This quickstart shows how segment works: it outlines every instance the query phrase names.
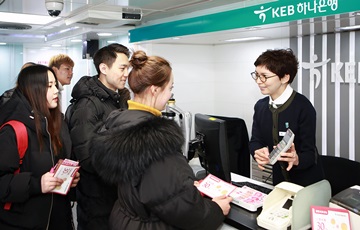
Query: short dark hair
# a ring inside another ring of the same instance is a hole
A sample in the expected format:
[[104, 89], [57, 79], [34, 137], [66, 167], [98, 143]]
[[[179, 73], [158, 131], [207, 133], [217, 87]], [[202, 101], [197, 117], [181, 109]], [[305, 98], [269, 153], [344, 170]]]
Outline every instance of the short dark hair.
[[111, 68], [117, 57], [117, 53], [121, 53], [125, 54], [129, 59], [130, 55], [130, 50], [126, 47], [123, 45], [117, 43], [113, 43], [100, 49], [94, 54], [93, 61], [98, 74], [100, 74], [100, 64], [102, 63], [106, 64], [109, 68]]
[[258, 57], [254, 63], [255, 67], [258, 66], [263, 66], [265, 67], [272, 72], [279, 76], [279, 78], [283, 78], [286, 74], [289, 74], [290, 78], [289, 79], [289, 83], [291, 83], [295, 77], [297, 73], [299, 64], [297, 59], [292, 50], [290, 49], [275, 49], [273, 50], [268, 50], [264, 52]]

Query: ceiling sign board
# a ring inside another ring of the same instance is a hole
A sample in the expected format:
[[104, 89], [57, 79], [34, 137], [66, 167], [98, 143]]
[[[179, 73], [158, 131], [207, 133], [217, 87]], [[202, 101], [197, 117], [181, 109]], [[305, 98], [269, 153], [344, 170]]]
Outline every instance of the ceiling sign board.
[[359, 0], [279, 0], [279, 1], [243, 8], [196, 17], [148, 26], [140, 27], [129, 31], [129, 42], [138, 42], [157, 39], [196, 34], [243, 28], [262, 25], [299, 20], [352, 12], [360, 10]]

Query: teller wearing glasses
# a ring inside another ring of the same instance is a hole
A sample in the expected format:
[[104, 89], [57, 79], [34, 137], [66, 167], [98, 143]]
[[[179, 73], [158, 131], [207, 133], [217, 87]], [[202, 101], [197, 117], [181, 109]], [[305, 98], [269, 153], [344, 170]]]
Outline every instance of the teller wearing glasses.
[[264, 170], [264, 165], [269, 164], [269, 154], [282, 138], [289, 127], [295, 135], [294, 143], [288, 151], [281, 153], [280, 157], [277, 162], [273, 166], [273, 186], [283, 181], [288, 181], [302, 186], [306, 186], [324, 179], [324, 175], [321, 162], [316, 147], [316, 112], [310, 101], [303, 95], [295, 91], [289, 84], [293, 81], [297, 73], [298, 65], [298, 60], [291, 49], [279, 49], [275, 50], [268, 50], [262, 53], [254, 63], [255, 67], [255, 72], [251, 73], [252, 78], [254, 79], [263, 95], [269, 95], [257, 101], [254, 107], [254, 111], [251, 137], [249, 146], [250, 152], [261, 170]]

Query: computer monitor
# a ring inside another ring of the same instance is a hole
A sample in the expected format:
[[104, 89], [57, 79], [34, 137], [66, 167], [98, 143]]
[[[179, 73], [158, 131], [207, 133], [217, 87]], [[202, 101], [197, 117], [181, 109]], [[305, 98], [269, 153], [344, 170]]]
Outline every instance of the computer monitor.
[[243, 119], [236, 117], [229, 117], [214, 115], [209, 114], [209, 115], [219, 119], [224, 120], [226, 124], [228, 144], [229, 148], [229, 156], [230, 172], [238, 174], [250, 178], [250, 171], [251, 161], [249, 149], [249, 137], [248, 132], [245, 121]]
[[196, 113], [195, 116], [195, 128], [196, 138], [202, 140], [202, 147], [203, 151], [198, 152], [201, 166], [205, 169], [207, 174], [209, 173], [214, 175], [230, 183], [231, 181], [230, 169], [229, 158], [229, 150], [227, 134], [226, 125], [225, 121], [208, 115]]

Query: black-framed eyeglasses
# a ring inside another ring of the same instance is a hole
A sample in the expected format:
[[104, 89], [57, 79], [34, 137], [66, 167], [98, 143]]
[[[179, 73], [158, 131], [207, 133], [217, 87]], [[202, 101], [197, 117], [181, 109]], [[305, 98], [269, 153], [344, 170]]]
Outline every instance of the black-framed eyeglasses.
[[276, 74], [271, 76], [266, 76], [257, 74], [256, 72], [252, 72], [251, 75], [251, 76], [255, 81], [259, 78], [261, 82], [265, 83], [267, 80], [267, 79], [277, 76]]

